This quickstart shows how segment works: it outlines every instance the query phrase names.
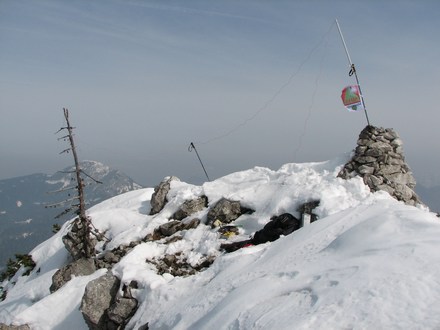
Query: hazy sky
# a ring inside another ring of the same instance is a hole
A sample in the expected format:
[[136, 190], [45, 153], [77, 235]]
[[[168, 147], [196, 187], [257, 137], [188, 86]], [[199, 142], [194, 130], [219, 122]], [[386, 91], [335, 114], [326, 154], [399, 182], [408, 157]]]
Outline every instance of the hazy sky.
[[353, 61], [356, 65], [371, 124], [395, 129], [403, 139], [406, 159], [420, 183], [440, 183], [439, 166], [440, 117], [437, 99], [440, 88], [440, 36], [440, 1], [220, 1], [146, 1], [100, 0], [90, 1], [0, 0], [0, 179], [40, 172], [51, 173], [72, 164], [71, 156], [58, 153], [67, 147], [54, 133], [64, 125], [62, 108], [67, 107], [76, 130], [76, 142], [80, 159], [97, 160], [123, 171], [143, 185], [154, 186], [166, 175], [175, 175], [188, 182], [201, 182], [205, 176], [194, 152], [188, 153], [189, 142], [194, 142], [211, 178], [216, 178], [234, 171], [260, 166], [278, 169], [283, 163], [327, 160], [354, 149], [359, 132], [367, 125], [364, 112], [352, 113], [345, 110], [340, 99], [341, 89], [356, 82], [348, 74], [348, 62], [334, 20], [339, 20]]

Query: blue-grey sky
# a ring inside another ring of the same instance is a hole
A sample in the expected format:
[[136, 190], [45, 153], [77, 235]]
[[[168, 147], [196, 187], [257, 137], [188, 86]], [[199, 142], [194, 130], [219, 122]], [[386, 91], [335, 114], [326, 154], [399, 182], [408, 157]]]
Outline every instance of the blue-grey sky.
[[359, 133], [366, 124], [364, 113], [348, 113], [340, 101], [341, 89], [356, 82], [348, 74], [348, 62], [334, 20], [339, 20], [353, 61], [356, 65], [371, 124], [395, 129], [403, 139], [406, 158], [419, 182], [440, 184], [440, 177], [437, 173], [440, 161], [437, 94], [440, 89], [439, 1], [237, 1], [61, 0], [0, 0], [0, 179], [40, 172], [51, 173], [72, 163], [70, 156], [57, 154], [66, 147], [54, 133], [64, 125], [62, 107], [69, 108], [72, 123], [75, 127], [79, 158], [97, 160], [123, 171], [143, 185], [154, 186], [166, 175], [175, 175], [188, 182], [200, 182], [205, 178], [195, 153], [188, 153], [188, 143], [194, 142], [211, 178], [256, 166], [266, 166], [277, 170], [283, 163], [327, 160], [353, 149]]

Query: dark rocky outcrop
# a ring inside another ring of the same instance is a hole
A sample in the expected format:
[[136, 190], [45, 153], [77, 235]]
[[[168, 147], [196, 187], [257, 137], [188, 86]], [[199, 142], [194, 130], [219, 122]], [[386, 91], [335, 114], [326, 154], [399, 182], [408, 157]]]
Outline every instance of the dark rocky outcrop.
[[72, 226], [70, 230], [62, 239], [65, 246], [68, 251], [74, 260], [90, 257], [95, 255], [95, 247], [97, 243], [96, 237], [90, 235], [91, 229], [90, 227], [91, 221], [87, 216], [86, 219], [81, 219], [78, 217], [73, 221]]
[[110, 251], [107, 251], [103, 254], [99, 256], [95, 259], [95, 264], [98, 269], [102, 269], [105, 268], [110, 269], [117, 263], [130, 251], [134, 248], [129, 245], [122, 245]]
[[409, 167], [405, 161], [402, 147], [403, 143], [396, 132], [392, 129], [387, 129], [371, 126], [367, 126], [360, 134], [354, 154], [352, 158], [343, 168], [338, 176], [345, 179], [348, 179], [358, 175], [362, 177], [366, 185], [368, 185], [372, 191], [377, 191], [382, 190], [387, 192], [393, 197], [409, 205], [414, 205], [422, 203], [414, 190], [416, 182]]
[[134, 298], [130, 297], [117, 297], [114, 302], [109, 308], [106, 313], [109, 320], [115, 325], [116, 325], [115, 329], [123, 329], [124, 325], [129, 321], [136, 311], [138, 305], [138, 301]]
[[85, 289], [84, 295], [82, 299], [80, 309], [86, 322], [90, 329], [105, 329], [106, 319], [105, 314], [112, 304], [120, 286], [120, 280], [109, 272], [104, 275], [88, 283]]
[[183, 223], [177, 220], [173, 220], [159, 226], [155, 231], [156, 238], [159, 239], [165, 237], [170, 236], [183, 229]]
[[193, 219], [188, 221], [183, 221], [173, 220], [161, 225], [156, 229], [154, 234], [153, 235], [157, 239], [161, 239], [161, 238], [170, 236], [181, 230], [186, 230], [190, 229], [195, 228], [200, 224], [200, 220], [196, 218]]
[[167, 195], [170, 189], [171, 181], [180, 181], [177, 177], [173, 176], [169, 177], [167, 177], [157, 186], [155, 188], [150, 201], [151, 206], [150, 215], [153, 215], [158, 213], [163, 209], [167, 202]]
[[95, 264], [97, 269], [105, 268], [110, 269], [135, 247], [140, 244], [146, 242], [159, 240], [170, 236], [174, 236], [163, 243], [168, 244], [183, 238], [178, 235], [173, 235], [180, 231], [192, 229], [197, 227], [201, 222], [199, 218], [195, 218], [190, 220], [186, 219], [182, 221], [173, 220], [161, 225], [141, 240], [132, 241], [129, 245], [121, 245], [115, 248], [111, 251], [107, 251], [100, 255], [95, 260]]
[[175, 254], [167, 254], [160, 258], [156, 258], [146, 261], [155, 265], [157, 269], [157, 273], [161, 275], [165, 273], [168, 273], [174, 276], [186, 276], [193, 275], [202, 270], [210, 266], [214, 262], [216, 257], [212, 255], [210, 256], [206, 256], [196, 265], [191, 265], [186, 258], [185, 255], [179, 252]]
[[243, 214], [250, 214], [255, 211], [248, 208], [242, 207], [239, 201], [232, 201], [225, 198], [222, 198], [210, 209], [207, 215], [207, 224], [214, 226], [218, 226], [224, 224], [230, 223], [235, 220]]
[[0, 324], [0, 330], [29, 330], [31, 329], [27, 324], [23, 325], [17, 325], [19, 326], [12, 325], [8, 325], [1, 323]]
[[227, 239], [231, 237], [239, 234], [239, 229], [237, 226], [229, 225], [225, 225], [227, 226], [223, 226], [218, 229], [218, 233], [220, 234], [220, 238], [222, 238]]
[[199, 198], [185, 201], [178, 210], [178, 211], [175, 212], [171, 218], [177, 220], [182, 220], [191, 215], [202, 210], [208, 206], [208, 198], [205, 196], [200, 196]]
[[138, 304], [137, 300], [131, 296], [130, 287], [124, 286], [123, 295], [119, 295], [120, 280], [109, 272], [104, 275], [88, 283], [83, 296], [80, 309], [89, 328], [94, 330], [109, 329], [123, 329], [135, 312], [137, 308]]
[[82, 258], [75, 261], [61, 268], [53, 275], [52, 280], [52, 284], [50, 288], [50, 292], [52, 293], [56, 291], [69, 281], [76, 276], [83, 276], [93, 274], [96, 270], [95, 264], [93, 259]]

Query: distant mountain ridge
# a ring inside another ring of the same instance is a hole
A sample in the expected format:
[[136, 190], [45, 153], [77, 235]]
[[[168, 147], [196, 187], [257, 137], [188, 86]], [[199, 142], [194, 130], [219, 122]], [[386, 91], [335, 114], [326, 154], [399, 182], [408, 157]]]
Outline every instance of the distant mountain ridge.
[[[50, 193], [71, 186], [73, 165], [51, 175], [39, 173], [2, 180], [0, 180], [0, 270], [15, 253], [26, 253], [38, 244], [52, 235], [52, 224], [61, 224], [75, 216], [72, 214], [68, 214], [58, 219], [54, 219], [56, 215], [62, 212], [66, 208], [62, 206], [55, 208], [46, 208], [45, 205], [60, 202], [70, 197], [69, 195], [75, 194], [75, 190], [69, 190], [57, 193]], [[96, 183], [85, 175], [85, 195], [88, 208], [104, 200], [129, 191], [142, 188], [142, 186], [133, 181], [130, 177], [120, 171], [96, 161], [88, 160], [80, 163], [81, 169], [88, 175], [103, 184]]]

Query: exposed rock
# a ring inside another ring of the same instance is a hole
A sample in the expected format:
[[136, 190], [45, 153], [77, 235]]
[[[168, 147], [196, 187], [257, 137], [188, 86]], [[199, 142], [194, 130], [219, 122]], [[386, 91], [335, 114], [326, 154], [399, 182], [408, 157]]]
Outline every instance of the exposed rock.
[[111, 251], [107, 251], [100, 255], [94, 260], [96, 268], [97, 269], [105, 268], [110, 269], [135, 247], [143, 242], [154, 241], [169, 237], [171, 237], [163, 243], [168, 244], [182, 239], [182, 235], [173, 235], [180, 231], [194, 229], [202, 222], [197, 217], [192, 219], [186, 219], [182, 221], [173, 220], [161, 225], [141, 240], [132, 241], [127, 245], [121, 245]]
[[19, 326], [12, 325], [8, 325], [1, 323], [0, 324], [0, 330], [29, 330], [31, 329], [27, 324], [23, 325], [17, 325]]
[[96, 270], [95, 264], [93, 259], [87, 259], [83, 258], [75, 261], [59, 269], [52, 277], [52, 284], [50, 288], [50, 292], [52, 293], [56, 291], [60, 288], [66, 283], [72, 279], [72, 277], [79, 276], [83, 276], [93, 274]]
[[401, 173], [402, 171], [402, 164], [394, 165], [388, 165], [384, 164], [376, 171], [376, 175], [381, 176], [385, 176], [385, 175]]
[[183, 236], [179, 235], [173, 235], [172, 237], [168, 238], [164, 241], [165, 244], [169, 244], [174, 243], [183, 239]]
[[88, 283], [83, 296], [80, 309], [85, 320], [89, 328], [94, 330], [107, 329], [109, 328], [107, 324], [109, 320], [106, 313], [114, 301], [120, 285], [120, 280], [109, 272], [106, 273], [106, 274]]
[[382, 184], [384, 179], [382, 178], [384, 177], [378, 177], [374, 175], [369, 175], [371, 176], [365, 176], [365, 181], [368, 186], [378, 186]]
[[180, 210], [176, 211], [172, 217], [173, 218], [171, 219], [182, 220], [191, 215], [202, 210], [208, 206], [208, 198], [205, 196], [201, 196], [196, 199], [190, 200], [185, 201], [179, 209]]
[[159, 258], [155, 258], [151, 260], [147, 260], [147, 262], [150, 262], [156, 266], [158, 275], [161, 275], [165, 273], [168, 273], [174, 276], [188, 276], [193, 275], [197, 272], [209, 267], [215, 260], [215, 256], [211, 255], [210, 256], [206, 256], [199, 261], [196, 265], [192, 265], [181, 252], [174, 254], [167, 254]]
[[88, 217], [84, 219], [77, 218], [72, 224], [71, 230], [62, 238], [64, 244], [67, 249], [74, 260], [91, 257], [95, 255], [95, 247], [97, 243], [97, 238], [90, 236], [90, 221], [91, 221]]
[[172, 220], [174, 221], [169, 221], [169, 222], [162, 225], [158, 228], [159, 231], [162, 236], [170, 236], [184, 228], [182, 222], [177, 220]]
[[359, 174], [373, 174], [375, 172], [375, 168], [372, 166], [362, 165], [357, 168], [357, 172], [359, 172]]
[[413, 190], [416, 184], [415, 180], [408, 165], [406, 164], [402, 147], [403, 143], [396, 132], [392, 129], [379, 128], [372, 126], [368, 126], [360, 133], [354, 155], [337, 176], [347, 179], [360, 175], [372, 191], [382, 190], [387, 192], [396, 199], [410, 205], [420, 204], [421, 202], [419, 198]]
[[110, 307], [107, 311], [107, 315], [110, 321], [120, 326], [124, 326], [127, 322], [134, 314], [137, 310], [138, 302], [135, 298], [131, 298], [119, 297]]
[[94, 260], [95, 262], [96, 268], [99, 269], [105, 268], [110, 269], [112, 268], [114, 264], [118, 263], [122, 257], [126, 255], [132, 248], [131, 245], [134, 242], [127, 246], [126, 245], [122, 245], [116, 248], [111, 251], [107, 251], [102, 255], [98, 257]]
[[138, 330], [149, 330], [149, 322], [147, 322], [147, 323], [139, 327]]
[[114, 264], [120, 261], [120, 257], [118, 256], [114, 253], [110, 251], [106, 251], [103, 256], [103, 259], [108, 263]]
[[182, 229], [187, 230], [192, 229], [198, 227], [201, 222], [201, 220], [197, 218], [194, 218], [190, 220], [185, 220], [181, 222], [184, 224], [184, 228]]
[[359, 156], [361, 157], [358, 157], [356, 161], [361, 164], [365, 164], [372, 163], [376, 162], [378, 160], [374, 157], [370, 156], [363, 156], [365, 157]]
[[372, 143], [367, 145], [368, 147], [369, 148], [373, 150], [378, 150], [381, 154], [385, 154], [389, 152], [393, 151], [394, 148], [391, 146], [389, 142], [388, 143], [384, 142], [374, 142]]
[[171, 180], [172, 181], [180, 181], [177, 177], [173, 176], [169, 177], [167, 177], [157, 186], [155, 188], [150, 201], [151, 207], [150, 215], [153, 215], [158, 213], [163, 209], [167, 202], [167, 195], [170, 189]]
[[223, 238], [227, 239], [231, 237], [239, 234], [239, 228], [235, 226], [230, 225], [226, 225], [219, 228], [218, 232], [219, 232], [221, 238]]
[[207, 220], [208, 224], [213, 225], [216, 223], [220, 222], [220, 224], [226, 224], [231, 222], [235, 220], [243, 214], [250, 214], [255, 211], [241, 206], [240, 202], [236, 201], [231, 201], [227, 199], [222, 198], [210, 209], [207, 215]]
[[190, 229], [195, 228], [200, 224], [200, 220], [196, 218], [193, 219], [188, 221], [183, 221], [173, 220], [161, 225], [155, 230], [155, 234], [152, 236], [157, 239], [161, 239], [161, 238], [170, 236], [181, 230], [186, 230]]

